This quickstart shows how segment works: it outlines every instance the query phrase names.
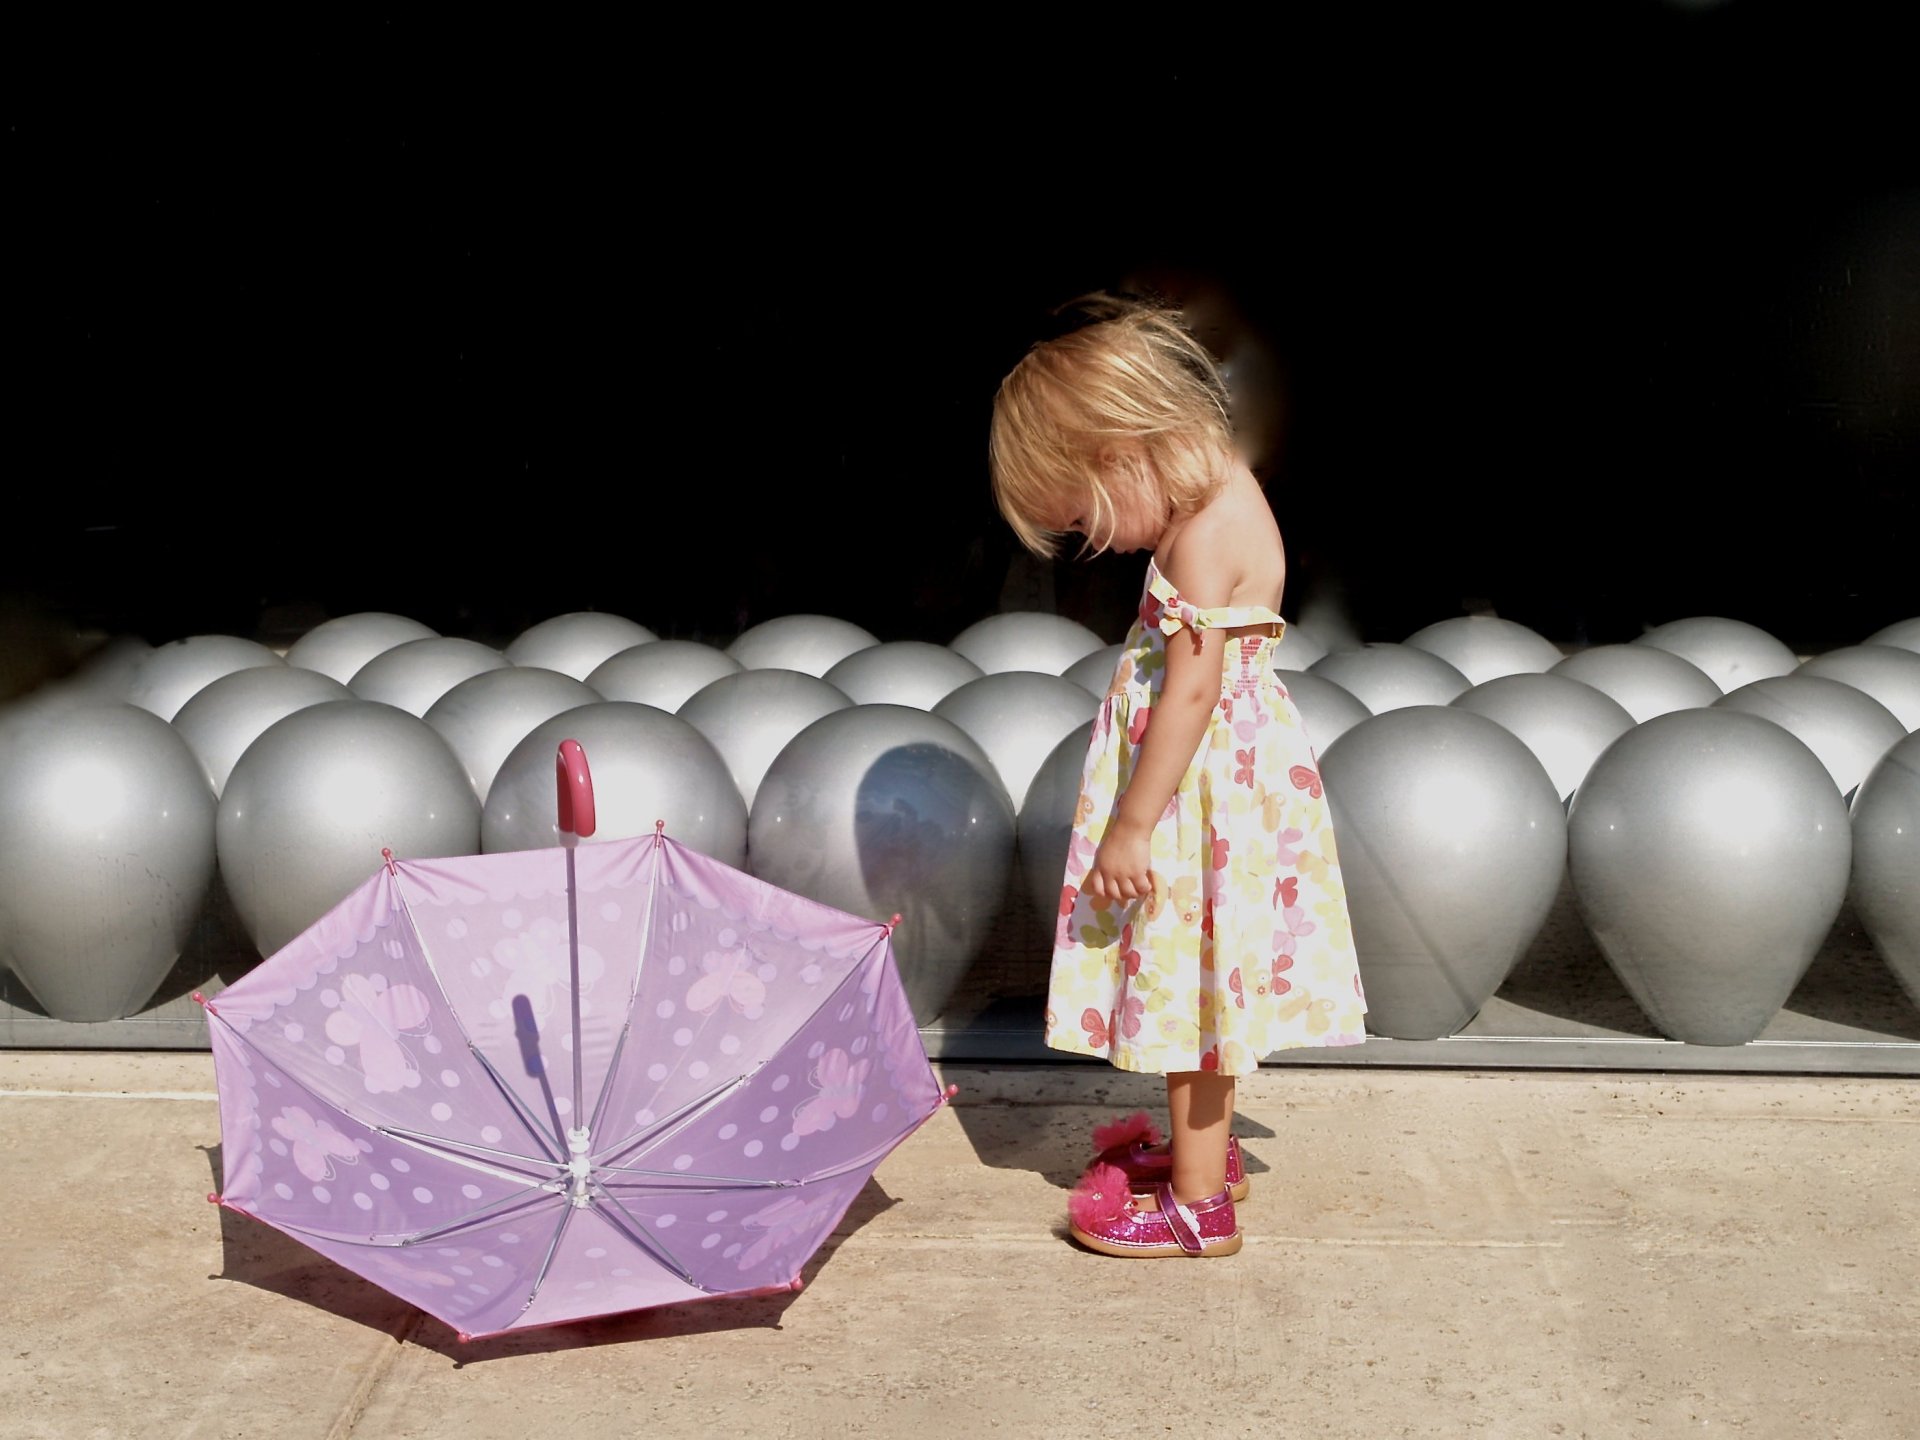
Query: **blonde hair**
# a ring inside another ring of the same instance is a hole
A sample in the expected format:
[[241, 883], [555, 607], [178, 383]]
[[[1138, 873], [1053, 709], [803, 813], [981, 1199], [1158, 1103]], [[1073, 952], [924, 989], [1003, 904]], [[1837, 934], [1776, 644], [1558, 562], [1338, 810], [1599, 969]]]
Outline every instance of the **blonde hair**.
[[1113, 482], [1150, 478], [1175, 513], [1193, 513], [1211, 497], [1222, 481], [1233, 444], [1228, 393], [1217, 363], [1174, 308], [1150, 301], [1096, 293], [1065, 308], [1089, 317], [1089, 323], [1033, 345], [1002, 381], [994, 399], [989, 448], [991, 481], [996, 504], [1024, 547], [1043, 558], [1056, 555], [1061, 532], [1051, 527], [1063, 507], [1085, 510], [1087, 553], [1100, 554], [1111, 544], [1116, 516]]

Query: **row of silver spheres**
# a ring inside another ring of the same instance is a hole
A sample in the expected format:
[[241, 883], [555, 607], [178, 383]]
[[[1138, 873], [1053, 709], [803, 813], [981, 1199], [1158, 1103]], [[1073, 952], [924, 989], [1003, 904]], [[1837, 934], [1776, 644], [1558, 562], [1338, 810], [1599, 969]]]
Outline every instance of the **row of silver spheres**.
[[[126, 1018], [148, 1005], [207, 905], [227, 904], [261, 956], [286, 944], [370, 875], [383, 848], [418, 859], [555, 844], [553, 758], [563, 738], [581, 742], [593, 770], [602, 839], [646, 833], [660, 820], [678, 840], [778, 885], [868, 918], [904, 917], [895, 937], [903, 978], [922, 1025], [940, 1015], [1017, 893], [1033, 907], [1036, 953], [1050, 936], [1086, 740], [1121, 647], [1064, 616], [1020, 611], [984, 618], [946, 643], [887, 640], [830, 615], [788, 615], [752, 626], [726, 647], [661, 637], [634, 620], [597, 611], [556, 615], [497, 648], [382, 612], [326, 620], [283, 651], [230, 635], [109, 643], [71, 676], [0, 708], [0, 956], [49, 1016], [80, 1023]], [[1566, 890], [1607, 963], [1662, 1035], [1695, 1044], [1744, 1044], [1782, 1007], [1848, 902], [1907, 995], [1920, 999], [1920, 617], [1811, 658], [1746, 622], [1704, 615], [1571, 653], [1517, 622], [1469, 615], [1440, 621], [1396, 642], [1325, 646], [1296, 624], [1280, 647], [1286, 683], [1320, 755], [1375, 1034], [1425, 1040], [1459, 1032], [1501, 984]]]

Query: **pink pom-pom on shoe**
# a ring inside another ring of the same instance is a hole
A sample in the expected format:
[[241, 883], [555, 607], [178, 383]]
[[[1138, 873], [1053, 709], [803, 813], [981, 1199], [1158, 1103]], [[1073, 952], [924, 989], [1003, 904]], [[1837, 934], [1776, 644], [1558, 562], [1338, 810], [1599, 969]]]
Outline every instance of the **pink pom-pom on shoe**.
[[1161, 1132], [1144, 1111], [1136, 1111], [1132, 1115], [1097, 1126], [1093, 1132], [1093, 1146], [1096, 1154], [1137, 1142], [1149, 1146], [1161, 1143]]
[[1086, 1229], [1114, 1220], [1126, 1210], [1130, 1202], [1131, 1192], [1126, 1174], [1116, 1166], [1096, 1163], [1083, 1174], [1068, 1198], [1069, 1217], [1074, 1224]]

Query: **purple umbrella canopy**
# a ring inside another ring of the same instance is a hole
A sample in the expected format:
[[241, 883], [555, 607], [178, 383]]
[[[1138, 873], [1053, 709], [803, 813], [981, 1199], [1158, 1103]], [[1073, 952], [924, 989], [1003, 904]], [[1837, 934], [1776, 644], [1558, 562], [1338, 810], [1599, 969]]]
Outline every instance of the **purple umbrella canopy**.
[[880, 1162], [945, 1102], [899, 979], [889, 924], [873, 922], [780, 889], [655, 833], [631, 839], [578, 844], [593, 828], [590, 778], [578, 744], [560, 745], [560, 845], [535, 850], [386, 863], [317, 922], [205, 1005], [220, 1107], [223, 1189], [210, 1199], [269, 1224], [448, 1324], [464, 1340], [684, 1301], [791, 1289]]

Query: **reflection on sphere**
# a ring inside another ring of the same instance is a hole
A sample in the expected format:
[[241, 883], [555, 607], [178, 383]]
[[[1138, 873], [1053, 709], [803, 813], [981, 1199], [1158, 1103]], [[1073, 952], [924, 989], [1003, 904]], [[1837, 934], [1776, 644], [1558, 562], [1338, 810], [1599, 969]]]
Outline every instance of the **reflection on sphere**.
[[1045, 612], [1017, 611], [991, 615], [965, 628], [949, 642], [951, 648], [978, 666], [984, 675], [1015, 670], [1033, 671], [1059, 676], [1078, 661], [1109, 643], [1090, 628], [1067, 617]]
[[616, 653], [658, 638], [651, 629], [623, 616], [595, 611], [582, 611], [558, 615], [526, 628], [505, 647], [504, 654], [509, 663], [550, 669], [583, 681], [601, 664]]
[[286, 661], [289, 666], [315, 671], [346, 684], [375, 656], [397, 645], [413, 640], [434, 637], [437, 632], [419, 621], [386, 612], [361, 612], [328, 619], [309, 630], [286, 651]]
[[672, 713], [703, 686], [723, 676], [741, 672], [742, 665], [717, 647], [696, 641], [664, 639], [633, 646], [614, 654], [593, 670], [585, 681], [601, 698], [648, 704]]
[[1466, 676], [1471, 686], [1507, 675], [1546, 672], [1565, 657], [1559, 647], [1531, 628], [1493, 616], [1457, 616], [1431, 624], [1406, 637], [1406, 644], [1443, 658]]
[[357, 699], [386, 703], [421, 718], [433, 705], [456, 685], [478, 674], [507, 667], [511, 663], [500, 651], [476, 641], [462, 638], [440, 636], [404, 642], [379, 654], [357, 672], [347, 686]]
[[162, 645], [140, 659], [131, 679], [126, 697], [129, 702], [169, 721], [189, 699], [215, 680], [242, 668], [285, 666], [286, 662], [271, 649], [256, 642], [231, 635], [197, 635]]
[[909, 640], [879, 643], [848, 654], [825, 672], [824, 678], [857, 704], [880, 703], [905, 705], [929, 711], [954, 690], [983, 674], [979, 667], [949, 647], [931, 642]]
[[444, 740], [466, 772], [477, 799], [484, 804], [500, 766], [516, 745], [538, 724], [556, 714], [604, 698], [589, 685], [557, 671], [535, 666], [506, 666], [477, 673], [450, 688], [426, 710], [423, 718]]
[[1631, 644], [1658, 647], [1689, 661], [1710, 677], [1723, 694], [1755, 680], [1791, 673], [1801, 662], [1791, 649], [1769, 633], [1749, 623], [1714, 615], [1684, 618], [1656, 626], [1635, 638]]
[[687, 721], [655, 707], [625, 701], [596, 701], [558, 713], [532, 728], [500, 765], [483, 808], [480, 847], [488, 853], [541, 848], [558, 844], [556, 758], [561, 741], [575, 739], [585, 752], [593, 786], [597, 827], [593, 839], [614, 840], [652, 833], [658, 820], [678, 842], [733, 867], [744, 868], [747, 809], [725, 764], [713, 745]]
[[1715, 708], [1740, 710], [1777, 723], [1805, 743], [1826, 767], [1842, 797], [1850, 795], [1881, 757], [1908, 733], [1896, 716], [1873, 697], [1843, 682], [1814, 674], [1796, 673], [1769, 677], [1735, 688], [1715, 703]]
[[1586, 683], [1615, 699], [1638, 723], [1675, 711], [1712, 705], [1723, 693], [1717, 684], [1693, 663], [1663, 648], [1630, 644], [1608, 644], [1575, 651], [1547, 672]]
[[1313, 664], [1308, 672], [1340, 685], [1376, 716], [1391, 710], [1412, 706], [1444, 706], [1470, 686], [1466, 676], [1451, 664], [1426, 651], [1405, 644], [1371, 643], [1357, 648], [1334, 651]]

